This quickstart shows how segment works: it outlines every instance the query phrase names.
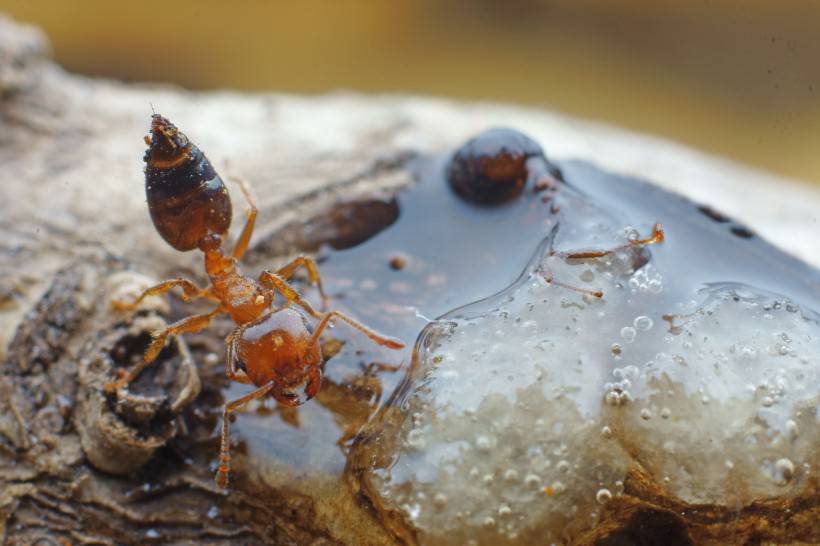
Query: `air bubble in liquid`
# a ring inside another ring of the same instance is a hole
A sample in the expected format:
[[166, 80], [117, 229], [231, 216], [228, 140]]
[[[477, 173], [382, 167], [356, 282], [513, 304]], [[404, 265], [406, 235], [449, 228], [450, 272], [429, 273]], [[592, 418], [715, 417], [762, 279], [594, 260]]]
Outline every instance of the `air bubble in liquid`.
[[640, 331], [647, 331], [651, 329], [653, 325], [653, 321], [650, 317], [641, 315], [635, 318], [633, 322], [633, 326]]

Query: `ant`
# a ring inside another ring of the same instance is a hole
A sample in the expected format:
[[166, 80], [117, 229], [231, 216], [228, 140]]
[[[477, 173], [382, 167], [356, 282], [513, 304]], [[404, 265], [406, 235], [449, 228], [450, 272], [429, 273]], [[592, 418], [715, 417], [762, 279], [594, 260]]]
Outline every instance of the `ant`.
[[[240, 187], [250, 206], [245, 225], [230, 255], [223, 252], [222, 244], [231, 222], [232, 206], [226, 186], [202, 151], [164, 117], [155, 113], [152, 117], [150, 135], [144, 138], [148, 148], [144, 158], [147, 201], [153, 225], [166, 242], [179, 251], [202, 250], [210, 285], [203, 289], [183, 278], [167, 280], [147, 289], [133, 302], [112, 302], [117, 310], [135, 310], [144, 298], [165, 293], [178, 286], [183, 289], [182, 299], [206, 298], [220, 303], [213, 311], [181, 319], [155, 335], [141, 362], [119, 379], [104, 386], [105, 392], [113, 392], [128, 386], [147, 366], [154, 362], [170, 336], [201, 331], [218, 315], [228, 313], [238, 327], [226, 338], [226, 375], [231, 380], [258, 388], [239, 399], [225, 403], [223, 410], [219, 464], [215, 479], [217, 487], [227, 488], [230, 467], [229, 430], [230, 414], [252, 401], [269, 396], [285, 406], [295, 407], [314, 397], [321, 387], [323, 356], [319, 338], [334, 318], [347, 323], [378, 345], [392, 349], [403, 349], [404, 343], [380, 334], [338, 311], [319, 313], [287, 282], [296, 270], [304, 268], [311, 284], [315, 284], [322, 299], [322, 311], [326, 306], [327, 300], [315, 260], [302, 255], [276, 271], [264, 270], [257, 281], [241, 273], [238, 264], [248, 247], [258, 213], [248, 183], [240, 179]], [[285, 301], [278, 307], [274, 302], [277, 292]], [[309, 325], [308, 317], [319, 321], [314, 328]]]

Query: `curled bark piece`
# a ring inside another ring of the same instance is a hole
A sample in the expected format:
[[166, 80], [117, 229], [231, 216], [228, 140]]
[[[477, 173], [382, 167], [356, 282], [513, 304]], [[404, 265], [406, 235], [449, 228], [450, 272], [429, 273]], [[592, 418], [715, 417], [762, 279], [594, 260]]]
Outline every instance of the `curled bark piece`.
[[[122, 342], [134, 337], [134, 330], [144, 334], [148, 329], [149, 320], [134, 320], [134, 327], [123, 336], [117, 332], [92, 345], [88, 359], [81, 363], [80, 376], [81, 393], [78, 401], [76, 423], [84, 451], [92, 464], [99, 469], [116, 474], [128, 474], [145, 464], [154, 452], [177, 433], [178, 427], [173, 417], [199, 390], [199, 379], [190, 355], [182, 340], [174, 339], [171, 343], [170, 356], [163, 355], [163, 361], [157, 365], [175, 366], [178, 371], [172, 374], [174, 380], [169, 392], [176, 395], [175, 399], [162, 395], [146, 395], [130, 393], [115, 394], [116, 400], [113, 405], [102, 389], [104, 382], [110, 380], [113, 364], [110, 355], [114, 348], [110, 341]], [[150, 321], [162, 325], [163, 321]]]
[[[167, 325], [162, 316], [169, 309], [161, 298], [148, 298], [137, 314], [116, 313], [111, 308], [111, 298], [120, 298], [129, 287], [148, 284], [144, 277], [122, 270], [122, 263], [107, 256], [96, 256], [63, 269], [17, 333], [3, 388], [8, 394], [1, 429], [7, 441], [18, 449], [39, 451], [50, 444], [52, 436], [68, 425], [67, 417], [72, 416], [85, 455], [94, 466], [110, 473], [121, 474], [131, 473], [147, 462], [153, 453], [175, 435], [178, 429], [176, 417], [200, 392], [199, 374], [182, 339], [175, 339], [162, 353], [158, 362], [148, 369], [129, 392], [107, 396], [101, 387], [112, 380], [118, 366], [129, 366], [140, 359], [152, 332]], [[58, 385], [56, 392], [49, 389], [50, 384]]]
[[[118, 368], [128, 368], [140, 360], [151, 338], [151, 333], [162, 330], [167, 324], [160, 314], [168, 308], [163, 299], [150, 297], [141, 307], [138, 314], [130, 313], [85, 345], [79, 359], [78, 376], [80, 386], [75, 420], [84, 452], [95, 467], [113, 474], [130, 474], [147, 462], [156, 450], [177, 434], [178, 426], [175, 418], [179, 411], [192, 401], [200, 391], [200, 380], [189, 351], [182, 338], [173, 338], [155, 363], [146, 369], [131, 389], [107, 394], [102, 387], [113, 379]], [[140, 284], [147, 286], [144, 278], [129, 272], [119, 272], [110, 276], [99, 303], [103, 314], [112, 313], [109, 302], [122, 297], [123, 288]]]

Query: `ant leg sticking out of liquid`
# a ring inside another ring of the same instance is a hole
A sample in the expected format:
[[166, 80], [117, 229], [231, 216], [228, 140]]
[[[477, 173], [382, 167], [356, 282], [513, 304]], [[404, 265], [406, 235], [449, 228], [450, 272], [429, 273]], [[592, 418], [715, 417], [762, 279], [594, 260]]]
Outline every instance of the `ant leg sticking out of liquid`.
[[[154, 226], [165, 241], [179, 251], [199, 249], [204, 253], [205, 268], [211, 284], [203, 289], [183, 278], [168, 280], [147, 289], [133, 303], [114, 302], [118, 310], [133, 310], [146, 297], [165, 293], [176, 287], [183, 288], [183, 299], [206, 298], [219, 304], [210, 312], [181, 319], [156, 335], [141, 362], [120, 379], [106, 385], [104, 390], [111, 392], [127, 387], [143, 369], [156, 359], [169, 337], [204, 330], [217, 315], [228, 313], [238, 326], [227, 338], [227, 377], [236, 382], [255, 385], [257, 390], [224, 405], [217, 485], [222, 488], [227, 487], [230, 464], [229, 441], [229, 418], [231, 413], [251, 401], [269, 395], [286, 406], [297, 406], [315, 396], [321, 387], [323, 357], [320, 342], [321, 333], [335, 320], [344, 322], [365, 335], [377, 345], [392, 349], [405, 347], [401, 341], [381, 335], [338, 311], [318, 312], [287, 282], [297, 269], [304, 268], [311, 283], [317, 286], [324, 308], [327, 301], [316, 264], [311, 258], [301, 256], [276, 271], [264, 271], [257, 280], [241, 274], [238, 262], [248, 248], [258, 212], [247, 183], [240, 181], [240, 186], [250, 206], [245, 226], [231, 254], [225, 255], [221, 245], [231, 223], [232, 207], [227, 188], [202, 151], [164, 117], [153, 114], [150, 137], [146, 137], [145, 172], [147, 201]], [[277, 293], [285, 300], [280, 307], [274, 303]], [[318, 321], [311, 329], [309, 319]]]
[[[552, 251], [549, 256], [557, 256], [566, 259], [584, 260], [601, 258], [629, 248], [643, 247], [649, 245], [662, 243], [665, 239], [665, 235], [659, 223], [655, 223], [651, 236], [643, 239], [636, 239], [628, 241], [628, 243], [608, 250], [578, 251], [570, 252]], [[602, 298], [604, 293], [600, 290], [590, 290], [569, 285], [555, 280], [551, 271], [547, 268], [542, 267], [542, 274], [547, 283], [565, 288], [598, 298]]]

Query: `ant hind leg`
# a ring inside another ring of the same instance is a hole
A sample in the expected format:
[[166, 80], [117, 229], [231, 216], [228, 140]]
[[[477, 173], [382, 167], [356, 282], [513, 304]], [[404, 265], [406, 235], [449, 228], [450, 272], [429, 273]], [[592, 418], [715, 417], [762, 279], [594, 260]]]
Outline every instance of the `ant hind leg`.
[[118, 300], [111, 301], [113, 309], [123, 311], [136, 309], [142, 301], [147, 297], [163, 294], [178, 286], [184, 290], [181, 296], [182, 301], [187, 301], [191, 299], [204, 297], [214, 300], [218, 299], [211, 293], [209, 288], [203, 289], [199, 288], [192, 282], [187, 279], [179, 278], [164, 281], [146, 289], [133, 302], [125, 302]]
[[103, 387], [106, 392], [112, 392], [128, 385], [149, 365], [154, 361], [164, 347], [167, 340], [170, 336], [179, 335], [183, 333], [193, 333], [198, 332], [206, 328], [214, 317], [225, 311], [220, 307], [209, 313], [190, 316], [173, 323], [160, 333], [154, 336], [153, 340], [145, 352], [142, 361], [130, 369], [126, 375], [118, 380], [107, 384]]

